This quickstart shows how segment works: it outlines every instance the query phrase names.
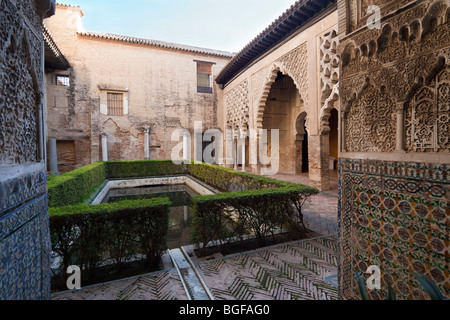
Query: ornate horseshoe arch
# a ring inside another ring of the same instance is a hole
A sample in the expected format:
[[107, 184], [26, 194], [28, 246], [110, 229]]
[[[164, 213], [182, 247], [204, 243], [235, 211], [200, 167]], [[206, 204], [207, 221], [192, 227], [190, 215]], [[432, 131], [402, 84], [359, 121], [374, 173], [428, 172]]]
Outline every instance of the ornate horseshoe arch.
[[[260, 93], [258, 93], [254, 101], [257, 104], [256, 129], [263, 129], [263, 118], [267, 100], [272, 86], [274, 84], [279, 71], [292, 79], [304, 103], [307, 114], [309, 114], [308, 91], [307, 72], [307, 51], [306, 44], [303, 44], [272, 63], [269, 68], [270, 71], [266, 72], [267, 68], [260, 71], [265, 73], [266, 76], [264, 81], [260, 88]], [[309, 122], [307, 116], [307, 128], [309, 128]], [[252, 82], [255, 84], [256, 80]]]

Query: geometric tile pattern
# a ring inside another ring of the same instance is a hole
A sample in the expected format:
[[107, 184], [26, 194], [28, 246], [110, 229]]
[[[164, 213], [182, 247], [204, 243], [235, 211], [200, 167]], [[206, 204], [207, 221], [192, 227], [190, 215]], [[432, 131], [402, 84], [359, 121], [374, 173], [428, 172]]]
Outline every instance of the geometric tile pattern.
[[358, 294], [354, 273], [358, 271], [362, 276], [370, 265], [380, 266], [382, 273], [382, 290], [371, 292], [372, 299], [380, 299], [386, 295], [387, 284], [391, 284], [399, 299], [426, 299], [426, 295], [414, 278], [413, 272], [424, 274], [433, 280], [444, 294], [449, 296], [450, 282], [449, 264], [450, 252], [450, 208], [448, 196], [450, 182], [448, 174], [449, 165], [341, 159], [340, 164], [341, 179], [340, 202], [340, 220], [342, 263], [340, 267], [340, 285], [342, 296], [348, 299], [356, 298]]
[[47, 202], [47, 196], [45, 188], [46, 182], [46, 175], [43, 171], [22, 176], [18, 178], [0, 182], [0, 300], [33, 300], [48, 299], [50, 291], [50, 241]]
[[91, 286], [74, 291], [52, 295], [52, 300], [187, 300], [187, 296], [178, 275], [176, 269], [165, 270], [165, 271], [114, 282]]
[[324, 278], [337, 274], [338, 256], [338, 244], [335, 236], [313, 240], [308, 240], [255, 251], [209, 262], [203, 262], [198, 265], [203, 278], [215, 299], [221, 300], [337, 300], [339, 290]]

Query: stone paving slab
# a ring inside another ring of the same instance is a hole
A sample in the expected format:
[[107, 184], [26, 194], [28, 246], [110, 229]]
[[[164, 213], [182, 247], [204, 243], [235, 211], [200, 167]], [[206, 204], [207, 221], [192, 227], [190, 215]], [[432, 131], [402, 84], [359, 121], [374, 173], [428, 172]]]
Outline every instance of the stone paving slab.
[[324, 238], [307, 240], [228, 257], [198, 264], [204, 280], [215, 299], [220, 300], [338, 300], [338, 291], [331, 281], [324, 279], [337, 274], [338, 256], [338, 243], [335, 235]]
[[321, 193], [314, 196], [305, 204], [303, 209], [304, 219], [305, 224], [307, 228], [319, 234], [324, 236], [338, 233], [338, 198]]
[[[311, 230], [320, 235], [324, 236], [338, 233], [338, 201], [337, 178], [337, 173], [331, 170], [331, 185], [332, 189], [326, 192], [322, 192], [311, 197], [304, 206], [303, 210], [305, 226]], [[281, 173], [273, 176], [273, 178], [289, 182], [300, 183], [307, 185], [309, 184], [309, 179], [307, 174], [298, 175], [290, 174], [283, 174]]]

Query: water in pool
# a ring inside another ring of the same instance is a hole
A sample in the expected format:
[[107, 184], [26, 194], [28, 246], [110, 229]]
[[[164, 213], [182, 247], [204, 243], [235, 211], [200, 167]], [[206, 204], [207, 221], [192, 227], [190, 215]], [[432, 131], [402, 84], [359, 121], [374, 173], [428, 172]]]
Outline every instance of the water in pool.
[[102, 203], [108, 203], [117, 201], [128, 200], [145, 199], [157, 197], [168, 197], [173, 205], [170, 211], [169, 218], [168, 249], [172, 249], [191, 244], [190, 238], [191, 224], [191, 219], [189, 213], [189, 198], [199, 194], [197, 193], [186, 185], [166, 185], [162, 186], [150, 186], [134, 188], [114, 189], [109, 190]]

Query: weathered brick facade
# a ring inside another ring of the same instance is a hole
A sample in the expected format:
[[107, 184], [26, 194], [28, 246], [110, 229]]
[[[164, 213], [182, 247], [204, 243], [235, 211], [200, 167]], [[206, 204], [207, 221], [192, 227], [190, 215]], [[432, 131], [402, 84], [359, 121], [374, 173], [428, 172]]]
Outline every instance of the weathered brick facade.
[[[75, 153], [75, 168], [103, 159], [102, 135], [107, 135], [107, 159], [112, 160], [145, 160], [145, 131], [150, 128], [149, 139], [150, 159], [170, 159], [173, 147], [180, 141], [171, 141], [173, 131], [177, 129], [187, 129], [193, 134], [195, 121], [202, 121], [204, 130], [218, 127], [218, 87], [211, 81], [213, 93], [200, 93], [197, 89], [197, 63], [202, 62], [212, 66], [212, 77], [218, 74], [231, 57], [230, 53], [175, 44], [108, 34], [82, 32], [81, 20], [83, 13], [79, 7], [57, 5], [56, 15], [45, 21], [46, 26], [71, 65], [68, 71], [50, 70], [47, 76], [47, 97], [49, 105], [47, 109], [48, 138], [65, 141], [76, 141], [77, 149]], [[108, 93], [116, 93], [121, 97], [123, 110], [120, 115], [111, 114], [108, 110]], [[59, 86], [52, 79], [58, 75], [67, 75], [71, 78], [69, 86]], [[59, 158], [59, 166], [62, 172], [74, 166], [64, 163]]]

